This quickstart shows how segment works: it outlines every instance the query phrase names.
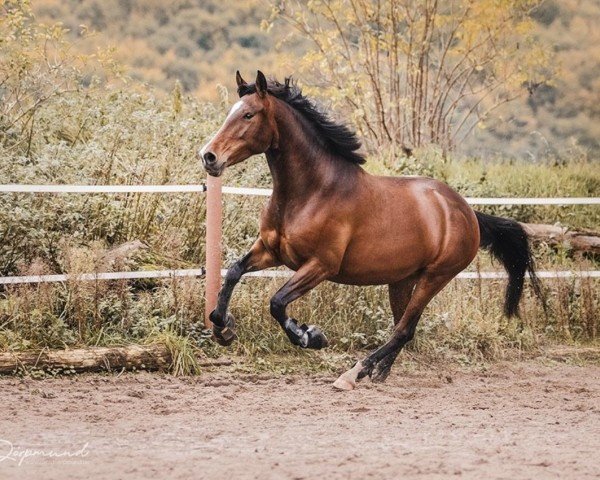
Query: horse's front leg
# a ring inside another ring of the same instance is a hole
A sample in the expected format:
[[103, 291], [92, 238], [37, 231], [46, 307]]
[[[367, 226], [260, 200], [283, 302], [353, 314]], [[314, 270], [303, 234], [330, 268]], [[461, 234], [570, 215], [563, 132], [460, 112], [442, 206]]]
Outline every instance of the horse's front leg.
[[303, 348], [321, 349], [327, 346], [328, 342], [325, 336], [318, 328], [313, 325], [307, 326], [306, 324], [298, 325], [296, 320], [288, 317], [286, 313], [286, 309], [289, 304], [316, 286], [330, 276], [330, 272], [318, 261], [310, 261], [303, 265], [283, 287], [271, 298], [270, 307], [271, 314], [281, 326], [292, 343]]
[[227, 346], [231, 344], [236, 338], [235, 331], [235, 322], [234, 317], [227, 311], [234, 287], [236, 286], [243, 274], [253, 271], [257, 271], [272, 267], [279, 266], [281, 263], [272, 256], [266, 249], [260, 237], [253, 245], [248, 253], [238, 260], [228, 269], [223, 286], [219, 294], [216, 308], [211, 313], [209, 317], [213, 325], [213, 334], [214, 338], [220, 345]]

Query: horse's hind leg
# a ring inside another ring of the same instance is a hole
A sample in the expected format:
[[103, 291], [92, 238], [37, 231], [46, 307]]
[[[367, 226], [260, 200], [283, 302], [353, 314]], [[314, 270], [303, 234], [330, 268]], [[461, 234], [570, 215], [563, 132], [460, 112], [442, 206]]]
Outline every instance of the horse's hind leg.
[[[396, 283], [389, 285], [389, 299], [395, 327], [400, 322], [405, 312], [412, 295], [415, 286], [419, 275], [415, 275]], [[387, 377], [395, 360], [401, 349], [400, 347], [390, 353], [376, 364], [371, 375], [372, 382], [383, 382]]]
[[397, 325], [400, 321], [407, 307], [418, 279], [419, 275], [417, 274], [402, 280], [399, 282], [388, 285], [388, 290], [390, 305], [392, 310], [394, 325]]
[[334, 387], [345, 390], [354, 389], [357, 381], [367, 376], [372, 376], [377, 368], [378, 373], [375, 379], [384, 380], [396, 357], [404, 345], [412, 339], [418, 323], [423, 311], [432, 298], [453, 278], [456, 274], [436, 274], [425, 272], [418, 280], [404, 312], [400, 320], [395, 326], [390, 340], [352, 368], [340, 376], [334, 383]]

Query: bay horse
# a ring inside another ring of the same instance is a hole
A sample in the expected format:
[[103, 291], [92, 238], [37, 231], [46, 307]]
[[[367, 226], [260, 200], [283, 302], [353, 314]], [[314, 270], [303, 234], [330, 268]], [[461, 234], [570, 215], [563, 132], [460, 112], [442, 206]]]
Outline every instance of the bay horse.
[[517, 315], [525, 274], [529, 273], [537, 293], [539, 289], [527, 234], [518, 222], [474, 211], [460, 195], [445, 184], [430, 178], [373, 176], [361, 168], [366, 159], [359, 151], [361, 143], [354, 132], [344, 125], [335, 122], [302, 93], [298, 86], [287, 78], [284, 83], [268, 81], [260, 70], [253, 84], [245, 82], [238, 71], [236, 77], [239, 97], [216, 135], [197, 152], [208, 175], [220, 176], [225, 169], [258, 154], [265, 153], [273, 182], [273, 192], [261, 215], [259, 236], [248, 252], [228, 269], [215, 310], [210, 314], [214, 339], [226, 347], [235, 339], [235, 321], [228, 308], [233, 289], [244, 273], [285, 265], [296, 272], [270, 300], [270, 312], [293, 344], [302, 348], [321, 349], [329, 344], [322, 331], [314, 325], [301, 324], [285, 314], [288, 305], [324, 281], [355, 285], [387, 285], [395, 325], [390, 340], [335, 380], [334, 387], [346, 390], [354, 388], [358, 380], [368, 376], [374, 381], [384, 381], [402, 347], [413, 338], [418, 321], [429, 301], [472, 261], [480, 247], [486, 248], [504, 265], [509, 277], [504, 309], [508, 316]]

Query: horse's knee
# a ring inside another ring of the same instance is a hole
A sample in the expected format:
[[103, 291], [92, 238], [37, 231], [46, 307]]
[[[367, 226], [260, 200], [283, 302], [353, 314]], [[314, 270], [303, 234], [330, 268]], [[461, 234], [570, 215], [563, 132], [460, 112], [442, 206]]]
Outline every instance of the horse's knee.
[[231, 266], [233, 267], [228, 268], [224, 279], [226, 284], [228, 283], [232, 283], [237, 281], [239, 277], [237, 273], [234, 269], [235, 269], [235, 266]]
[[248, 264], [248, 261], [251, 256], [251, 252], [248, 253], [228, 267], [225, 277], [225, 284], [233, 284], [237, 283], [245, 272]]

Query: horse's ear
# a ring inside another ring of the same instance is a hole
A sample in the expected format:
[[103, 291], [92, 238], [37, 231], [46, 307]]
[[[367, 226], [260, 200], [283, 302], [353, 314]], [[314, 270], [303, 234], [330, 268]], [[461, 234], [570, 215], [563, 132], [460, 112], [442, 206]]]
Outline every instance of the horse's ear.
[[257, 70], [257, 75], [255, 84], [256, 88], [256, 91], [259, 96], [259, 97], [263, 98], [266, 96], [267, 92], [267, 82], [266, 78], [263, 73], [259, 70], [258, 72]]
[[239, 71], [240, 70], [236, 71], [236, 81], [238, 88], [242, 87], [247, 85], [246, 81], [243, 79]]

